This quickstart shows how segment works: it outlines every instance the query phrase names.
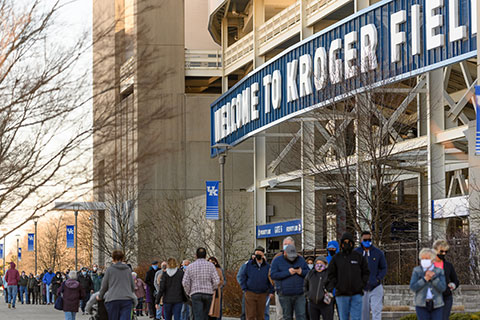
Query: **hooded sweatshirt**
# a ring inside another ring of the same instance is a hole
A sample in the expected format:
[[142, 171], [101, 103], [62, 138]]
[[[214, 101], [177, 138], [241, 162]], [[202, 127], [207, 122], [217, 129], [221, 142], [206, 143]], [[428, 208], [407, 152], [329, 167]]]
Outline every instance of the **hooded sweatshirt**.
[[18, 271], [17, 269], [16, 271], [16, 266], [14, 262], [11, 262], [10, 264], [10, 268], [6, 273], [5, 277], [5, 281], [6, 281], [8, 286], [17, 286], [20, 279], [20, 275]]
[[136, 299], [135, 292], [135, 286], [131, 270], [129, 266], [120, 262], [111, 265], [106, 271], [103, 279], [101, 288], [99, 292], [99, 298], [107, 302], [119, 300], [132, 300], [132, 301]]
[[70, 280], [65, 281], [58, 290], [57, 294], [63, 293], [63, 311], [68, 312], [78, 312], [79, 304], [80, 300], [84, 299], [85, 294], [78, 281], [72, 279], [68, 279]]
[[[339, 251], [339, 245], [337, 241], [335, 240], [328, 242], [327, 247], [328, 248], [334, 246], [336, 250], [336, 255]], [[328, 264], [330, 263], [333, 258], [329, 253], [326, 257]]]

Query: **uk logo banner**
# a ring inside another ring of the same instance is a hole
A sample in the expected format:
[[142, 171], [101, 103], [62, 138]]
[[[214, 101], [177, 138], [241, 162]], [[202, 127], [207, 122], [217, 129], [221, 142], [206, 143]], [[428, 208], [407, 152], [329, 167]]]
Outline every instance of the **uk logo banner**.
[[67, 225], [66, 228], [66, 234], [67, 244], [67, 248], [74, 248], [74, 225]]
[[219, 202], [218, 198], [219, 194], [219, 181], [206, 181], [206, 219], [209, 220], [219, 220]]
[[3, 244], [0, 244], [0, 259], [4, 259], [4, 248]]
[[22, 255], [22, 248], [18, 248], [18, 261], [21, 261]]
[[35, 234], [33, 233], [29, 233], [27, 236], [28, 240], [28, 244], [27, 251], [34, 251], [34, 240]]

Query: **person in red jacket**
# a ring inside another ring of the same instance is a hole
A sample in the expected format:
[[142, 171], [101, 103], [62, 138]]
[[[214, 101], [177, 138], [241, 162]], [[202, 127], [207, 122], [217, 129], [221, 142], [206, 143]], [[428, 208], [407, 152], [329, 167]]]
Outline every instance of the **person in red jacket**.
[[20, 275], [18, 271], [14, 262], [12, 262], [11, 261], [9, 270], [6, 272], [5, 279], [6, 283], [7, 281], [8, 289], [8, 307], [11, 308], [15, 309], [15, 304], [17, 295], [18, 287], [18, 283], [20, 279]]

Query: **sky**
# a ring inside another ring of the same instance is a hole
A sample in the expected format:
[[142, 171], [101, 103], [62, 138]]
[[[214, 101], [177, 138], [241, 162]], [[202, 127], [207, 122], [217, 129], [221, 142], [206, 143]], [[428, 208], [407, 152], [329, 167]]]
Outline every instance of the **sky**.
[[[88, 31], [91, 35], [92, 17], [92, 0], [59, 0], [63, 6], [59, 12], [58, 16], [55, 21], [55, 34], [51, 34], [51, 41], [59, 41], [66, 46], [75, 44], [76, 39]], [[20, 239], [25, 240], [28, 232], [32, 232], [33, 228], [33, 222], [17, 230], [6, 238], [6, 251], [8, 253], [12, 249], [16, 248], [16, 234], [20, 235]], [[10, 230], [15, 222], [21, 221], [23, 217], [18, 215], [10, 223], [0, 225], [0, 235], [6, 230]], [[91, 68], [91, 63], [92, 55], [90, 51], [85, 57], [82, 63], [86, 69]], [[55, 3], [58, 0], [42, 0], [42, 4], [47, 8]], [[75, 199], [75, 194], [65, 194], [66, 201]], [[24, 0], [18, 4], [27, 6], [31, 5], [32, 1]], [[91, 104], [87, 104], [85, 107], [87, 111], [91, 110]], [[39, 224], [42, 224], [42, 219], [40, 219]], [[51, 213], [54, 214], [63, 214], [61, 213]], [[55, 139], [61, 139], [60, 136]], [[86, 121], [90, 121], [88, 118]]]

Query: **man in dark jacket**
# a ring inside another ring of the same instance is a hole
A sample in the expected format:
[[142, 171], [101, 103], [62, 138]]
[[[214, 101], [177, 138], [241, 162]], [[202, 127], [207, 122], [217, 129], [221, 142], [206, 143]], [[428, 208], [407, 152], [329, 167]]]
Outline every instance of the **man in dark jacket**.
[[364, 289], [362, 312], [362, 320], [370, 320], [370, 309], [372, 314], [372, 320], [381, 320], [381, 315], [383, 307], [383, 298], [384, 292], [382, 282], [386, 275], [387, 271], [387, 263], [383, 252], [372, 244], [372, 236], [370, 231], [363, 231], [361, 235], [361, 246], [354, 250], [358, 252], [364, 256], [367, 260], [370, 273], [369, 280], [366, 287]]
[[340, 320], [360, 320], [361, 318], [363, 289], [367, 286], [370, 274], [367, 259], [358, 252], [353, 250], [354, 246], [353, 234], [346, 232], [342, 237], [340, 242], [341, 252], [334, 256], [328, 268], [328, 281], [327, 290], [331, 293], [335, 287], [336, 302], [338, 307], [339, 316]]
[[303, 285], [304, 279], [309, 270], [304, 258], [298, 255], [294, 246], [288, 244], [284, 250], [284, 255], [276, 258], [272, 261], [271, 272], [271, 277], [275, 282], [275, 288], [278, 293], [283, 313], [283, 320], [292, 320], [294, 312], [296, 320], [304, 320], [306, 317], [306, 304], [305, 297], [303, 293]]
[[155, 301], [154, 292], [155, 288], [154, 283], [155, 275], [158, 269], [158, 261], [153, 261], [151, 266], [147, 272], [146, 274], [145, 283], [146, 283], [148, 287], [147, 294], [149, 294], [151, 303], [148, 304], [150, 317], [152, 317], [152, 315], [156, 315], [156, 312], [154, 302]]
[[89, 275], [88, 276], [87, 268], [83, 267], [85, 268], [82, 268], [81, 273], [78, 277], [78, 281], [84, 293], [83, 299], [80, 302], [80, 307], [82, 311], [82, 314], [85, 314], [85, 310], [86, 304], [90, 297], [90, 296], [93, 292], [93, 282]]
[[28, 305], [29, 298], [27, 288], [28, 282], [28, 278], [25, 272], [26, 271], [22, 271], [19, 282], [18, 281], [19, 291], [19, 299], [22, 305], [25, 301]]
[[248, 261], [244, 266], [241, 273], [238, 274], [237, 279], [245, 295], [245, 311], [247, 320], [253, 319], [264, 320], [265, 308], [268, 294], [273, 295], [274, 291], [273, 286], [269, 278], [270, 265], [266, 261], [264, 255], [265, 249], [260, 246], [255, 249], [255, 258]]

